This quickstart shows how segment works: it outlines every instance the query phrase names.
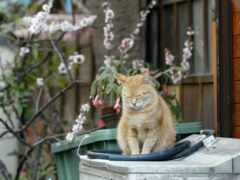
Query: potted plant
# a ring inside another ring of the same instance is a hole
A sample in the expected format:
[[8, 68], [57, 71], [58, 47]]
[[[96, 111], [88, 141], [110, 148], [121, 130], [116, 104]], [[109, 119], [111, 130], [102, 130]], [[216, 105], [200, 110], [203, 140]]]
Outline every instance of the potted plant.
[[[136, 27], [129, 36], [123, 39], [118, 47], [118, 51], [113, 51], [113, 47], [117, 47], [113, 43], [114, 37], [112, 21], [114, 17], [114, 13], [109, 2], [105, 2], [103, 6], [105, 14], [104, 39], [103, 44], [108, 53], [104, 57], [104, 64], [99, 69], [95, 79], [91, 86], [91, 97], [93, 106], [97, 109], [100, 115], [100, 118], [98, 122], [98, 127], [102, 127], [107, 124], [116, 125], [119, 116], [113, 114], [121, 113], [121, 88], [116, 79], [116, 75], [119, 73], [127, 75], [133, 75], [141, 73], [148, 74], [156, 88], [160, 90], [164, 90], [165, 84], [160, 84], [158, 79], [163, 79], [165, 80], [160, 82], [171, 82], [175, 84], [183, 78], [187, 76], [188, 71], [190, 68], [189, 59], [191, 58], [193, 46], [192, 37], [194, 33], [190, 27], [187, 31], [187, 39], [184, 44], [182, 59], [179, 65], [175, 63], [175, 58], [168, 49], [165, 49], [165, 66], [164, 70], [155, 70], [149, 69], [150, 65], [143, 62], [143, 60], [135, 60], [129, 55], [130, 49], [131, 51], [136, 43], [136, 40], [145, 21], [152, 8], [156, 5], [156, 1], [152, 0], [144, 12], [143, 10], [140, 14], [140, 19], [137, 23]], [[175, 96], [171, 95], [166, 96], [167, 93], [163, 93], [165, 96], [168, 103], [178, 119], [180, 119], [181, 112]], [[104, 119], [104, 116], [112, 117], [112, 119]]]

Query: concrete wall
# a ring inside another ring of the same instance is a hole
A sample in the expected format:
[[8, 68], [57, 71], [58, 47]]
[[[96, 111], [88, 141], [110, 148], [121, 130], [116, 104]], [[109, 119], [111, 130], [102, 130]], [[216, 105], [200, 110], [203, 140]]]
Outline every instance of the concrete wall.
[[[6, 165], [10, 173], [14, 175], [16, 173], [17, 163], [17, 157], [13, 154], [18, 148], [17, 140], [10, 135], [7, 135], [2, 138], [0, 138], [0, 158]], [[4, 73], [9, 73], [11, 68], [14, 56], [14, 46], [13, 48], [10, 44], [9, 46], [4, 39], [0, 38], [0, 57], [2, 61], [2, 65], [4, 66]], [[5, 119], [7, 119], [6, 118], [1, 108], [0, 111], [0, 118]], [[5, 131], [5, 129], [0, 123], [0, 134]], [[14, 121], [15, 126], [17, 126], [17, 121], [18, 120]], [[0, 80], [0, 84], [2, 84], [1, 78]], [[0, 71], [0, 75], [2, 73], [1, 69]], [[13, 117], [12, 117], [13, 119], [15, 118]]]

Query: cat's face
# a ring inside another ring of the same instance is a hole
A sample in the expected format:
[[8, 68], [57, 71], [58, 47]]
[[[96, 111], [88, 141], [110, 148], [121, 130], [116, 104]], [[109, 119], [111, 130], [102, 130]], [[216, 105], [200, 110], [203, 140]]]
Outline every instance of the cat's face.
[[119, 75], [117, 79], [122, 85], [123, 86], [122, 91], [123, 104], [128, 108], [129, 108], [132, 110], [139, 111], [143, 110], [154, 102], [154, 97], [156, 97], [156, 92], [154, 88], [152, 86], [146, 79], [144, 76], [145, 75], [140, 75], [130, 76], [128, 77], [123, 75]]

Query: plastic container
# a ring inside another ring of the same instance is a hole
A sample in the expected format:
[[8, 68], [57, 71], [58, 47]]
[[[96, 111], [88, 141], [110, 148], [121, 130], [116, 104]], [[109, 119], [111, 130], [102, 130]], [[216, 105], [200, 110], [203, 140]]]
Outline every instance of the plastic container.
[[[73, 142], [62, 141], [52, 144], [51, 149], [55, 157], [57, 167], [57, 171], [59, 180], [79, 180], [79, 159], [77, 155], [78, 146], [81, 143], [80, 153], [83, 154], [89, 150], [99, 150], [103, 149], [110, 150], [117, 150], [118, 148], [116, 141], [116, 129], [104, 129], [102, 130], [98, 130], [94, 132], [88, 134], [88, 138], [84, 138], [85, 135], [78, 136]], [[176, 129], [178, 135], [186, 135], [194, 133], [199, 133], [202, 127], [200, 122], [193, 122], [189, 123], [181, 123], [177, 124]]]

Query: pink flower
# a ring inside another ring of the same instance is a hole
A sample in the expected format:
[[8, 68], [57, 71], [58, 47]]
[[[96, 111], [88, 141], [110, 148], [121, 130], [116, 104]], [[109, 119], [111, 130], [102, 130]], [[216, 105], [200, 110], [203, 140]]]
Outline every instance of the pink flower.
[[175, 58], [168, 49], [165, 49], [165, 63], [168, 65], [172, 65]]
[[119, 49], [122, 54], [125, 53], [131, 49], [134, 45], [134, 39], [132, 38], [126, 38], [121, 41], [121, 46], [120, 44]]
[[104, 101], [98, 96], [100, 95], [97, 95], [92, 102], [93, 106], [97, 108], [99, 108], [103, 106], [104, 105]]
[[97, 121], [97, 126], [98, 128], [102, 128], [106, 126], [106, 122], [105, 124], [104, 120], [100, 119]]
[[121, 112], [121, 107], [116, 109], [115, 110], [117, 114]]
[[121, 109], [120, 99], [119, 96], [116, 100], [114, 107], [114, 110], [118, 113], [120, 113]]

